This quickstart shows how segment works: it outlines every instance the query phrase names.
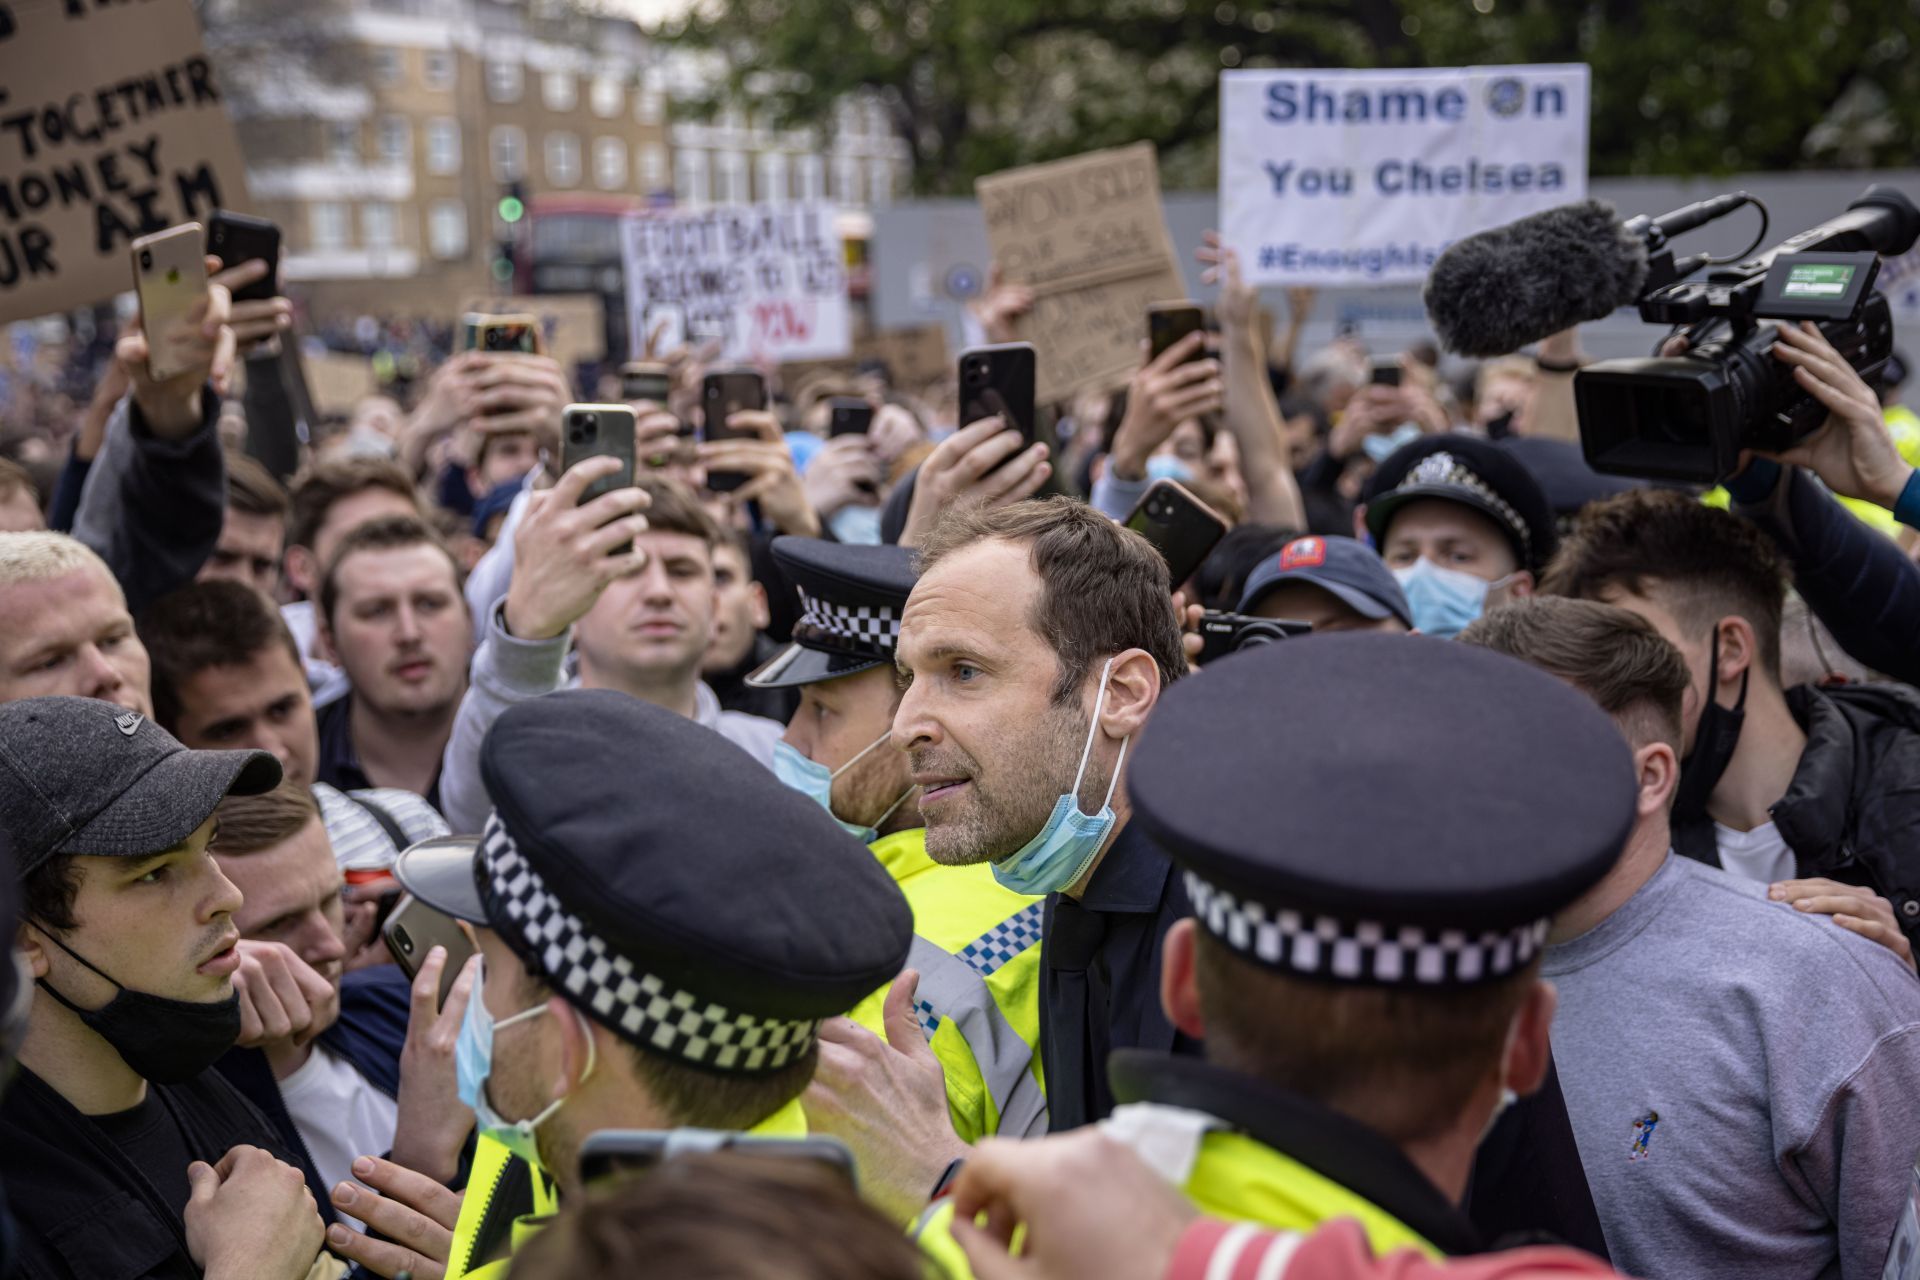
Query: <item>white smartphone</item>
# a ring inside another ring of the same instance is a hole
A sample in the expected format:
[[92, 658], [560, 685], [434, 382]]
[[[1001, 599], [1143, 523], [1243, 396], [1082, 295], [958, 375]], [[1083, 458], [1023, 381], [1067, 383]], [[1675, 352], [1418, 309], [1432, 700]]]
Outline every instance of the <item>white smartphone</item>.
[[136, 290], [140, 306], [142, 331], [148, 340], [148, 374], [154, 381], [164, 381], [192, 369], [195, 359], [194, 350], [199, 345], [197, 335], [180, 331], [192, 311], [209, 293], [204, 253], [205, 231], [199, 222], [191, 222], [133, 240], [131, 250]]

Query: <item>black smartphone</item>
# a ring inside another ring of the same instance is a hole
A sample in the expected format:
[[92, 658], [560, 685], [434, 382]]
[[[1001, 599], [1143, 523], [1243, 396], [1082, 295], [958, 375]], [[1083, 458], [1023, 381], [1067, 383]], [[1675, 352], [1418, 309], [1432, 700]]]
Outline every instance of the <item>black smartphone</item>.
[[848, 1148], [837, 1139], [816, 1136], [792, 1138], [759, 1136], [737, 1132], [683, 1127], [672, 1131], [602, 1130], [585, 1137], [579, 1156], [581, 1182], [589, 1184], [614, 1176], [648, 1173], [673, 1158], [722, 1152], [817, 1161], [846, 1178], [850, 1187], [858, 1183], [854, 1159]]
[[447, 960], [439, 982], [438, 1001], [443, 1007], [449, 991], [474, 951], [473, 945], [456, 920], [408, 893], [401, 897], [384, 924], [382, 933], [396, 962], [410, 980], [416, 976], [433, 945], [440, 945], [447, 950]]
[[[1191, 301], [1149, 305], [1147, 317], [1150, 353], [1149, 360], [1157, 359], [1173, 346], [1190, 334], [1207, 330], [1206, 317], [1201, 307]], [[1204, 344], [1190, 359], [1198, 360], [1206, 357]]]
[[1203, 647], [1198, 663], [1202, 666], [1236, 651], [1311, 634], [1311, 626], [1305, 622], [1262, 618], [1234, 613], [1209, 611], [1203, 614], [1200, 625]]
[[[736, 412], [765, 410], [767, 403], [766, 382], [760, 373], [751, 369], [729, 369], [707, 373], [702, 386], [702, 409], [703, 439], [708, 442], [732, 439], [758, 439], [754, 433], [727, 427], [727, 418]], [[731, 492], [741, 487], [748, 478], [743, 472], [708, 471], [706, 487], [715, 492]]]
[[964, 426], [990, 416], [1001, 415], [1007, 427], [1018, 431], [1030, 443], [1036, 439], [1035, 397], [1036, 353], [1032, 343], [1017, 342], [970, 348], [961, 353], [958, 360], [960, 407], [959, 422]]
[[829, 400], [829, 439], [847, 435], [866, 435], [870, 429], [874, 415], [873, 406], [867, 401], [857, 397], [836, 397]]
[[1124, 522], [1126, 527], [1142, 535], [1158, 549], [1168, 565], [1171, 585], [1176, 590], [1189, 579], [1228, 530], [1227, 521], [1179, 483], [1169, 478], [1154, 481]]
[[1393, 357], [1374, 357], [1370, 363], [1370, 383], [1376, 385], [1396, 388], [1401, 385], [1403, 370], [1399, 360]]
[[[581, 506], [615, 489], [631, 487], [634, 483], [636, 413], [626, 404], [583, 404], [568, 405], [563, 413], [562, 448], [562, 473], [587, 458], [605, 456], [616, 458], [621, 464], [620, 471], [595, 481], [583, 491], [580, 501]], [[615, 550], [615, 554], [624, 554], [632, 549], [631, 541]]]
[[234, 301], [255, 301], [268, 300], [280, 294], [277, 275], [281, 237], [279, 227], [269, 220], [216, 209], [209, 217], [206, 234], [206, 252], [220, 258], [224, 270], [255, 260], [264, 260], [269, 267], [265, 277], [233, 290]]
[[622, 397], [630, 401], [647, 401], [664, 407], [668, 403], [672, 384], [670, 371], [665, 364], [656, 362], [629, 362], [621, 367]]

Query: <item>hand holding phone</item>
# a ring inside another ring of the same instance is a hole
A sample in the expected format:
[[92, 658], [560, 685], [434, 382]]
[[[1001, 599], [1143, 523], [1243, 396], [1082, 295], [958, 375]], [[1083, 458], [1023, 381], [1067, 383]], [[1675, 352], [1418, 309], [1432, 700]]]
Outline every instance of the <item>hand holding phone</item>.
[[960, 422], [962, 427], [989, 417], [999, 417], [1005, 427], [1017, 431], [1028, 444], [1036, 440], [1035, 389], [1037, 357], [1032, 343], [1015, 342], [972, 348], [962, 352], [958, 361], [960, 397]]
[[[1148, 309], [1149, 361], [1157, 359], [1190, 333], [1205, 333], [1205, 316], [1201, 307], [1189, 301], [1151, 304]], [[1204, 355], [1204, 346], [1191, 358], [1196, 360]]]
[[629, 401], [644, 401], [664, 407], [669, 403], [672, 387], [671, 370], [664, 362], [628, 362], [621, 368], [622, 398]]
[[[730, 427], [727, 418], [740, 411], [764, 411], [767, 406], [767, 393], [764, 379], [756, 370], [736, 368], [711, 372], [703, 380], [701, 397], [703, 441], [710, 443], [736, 439], [758, 439], [755, 433]], [[710, 470], [707, 474], [707, 488], [715, 492], [733, 492], [746, 483], [749, 476], [743, 472]]]
[[874, 407], [866, 400], [856, 397], [834, 396], [829, 401], [829, 439], [852, 435], [861, 436], [868, 434], [874, 418]]
[[433, 946], [445, 947], [447, 958], [439, 979], [438, 1002], [443, 1007], [448, 994], [474, 951], [473, 944], [457, 921], [408, 893], [402, 897], [383, 927], [383, 934], [397, 964], [410, 980], [417, 976]]
[[210, 294], [202, 225], [194, 221], [134, 240], [131, 247], [136, 291], [147, 348], [145, 363], [148, 375], [155, 383], [166, 382], [198, 367], [209, 346], [205, 327]]
[[1126, 527], [1149, 539], [1169, 565], [1169, 582], [1175, 590], [1188, 580], [1228, 531], [1227, 521], [1175, 480], [1163, 479], [1154, 482], [1124, 522]]

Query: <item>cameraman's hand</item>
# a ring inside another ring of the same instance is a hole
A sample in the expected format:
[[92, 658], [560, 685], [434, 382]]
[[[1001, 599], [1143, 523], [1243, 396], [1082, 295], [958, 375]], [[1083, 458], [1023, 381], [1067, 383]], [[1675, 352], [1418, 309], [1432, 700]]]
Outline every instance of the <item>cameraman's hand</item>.
[[1139, 370], [1131, 381], [1125, 414], [1115, 434], [1107, 462], [1118, 478], [1135, 481], [1145, 478], [1147, 458], [1187, 419], [1221, 411], [1223, 404], [1223, 387], [1219, 360], [1203, 356], [1206, 334], [1197, 332], [1185, 336]]
[[1846, 497], [1862, 499], [1891, 510], [1915, 469], [1900, 456], [1884, 420], [1877, 396], [1811, 321], [1797, 326], [1781, 324], [1772, 354], [1793, 368], [1795, 381], [1830, 410], [1826, 423], [1804, 442], [1782, 453], [1761, 455], [1782, 463], [1804, 466], [1820, 478], [1831, 491]]
[[189, 1255], [207, 1280], [302, 1280], [320, 1253], [324, 1227], [302, 1172], [256, 1147], [241, 1145], [231, 1148], [215, 1166], [196, 1160], [186, 1170], [191, 1191], [183, 1216]]
[[1033, 496], [1053, 473], [1045, 443], [1025, 444], [1024, 437], [996, 415], [971, 423], [941, 442], [920, 466], [899, 546], [914, 547], [928, 534], [948, 507], [965, 502], [997, 507]]
[[752, 430], [758, 439], [736, 438], [702, 442], [697, 453], [707, 472], [731, 472], [744, 474], [749, 478], [728, 496], [736, 509], [756, 500], [765, 518], [780, 532], [796, 536], [819, 537], [821, 524], [810, 502], [774, 414], [759, 410], [743, 410], [727, 415], [726, 424], [731, 431]]
[[620, 471], [619, 460], [598, 455], [583, 460], [565, 472], [551, 490], [532, 494], [514, 538], [515, 560], [503, 614], [508, 633], [521, 640], [546, 640], [559, 636], [590, 609], [610, 583], [641, 571], [647, 555], [637, 547], [625, 554], [614, 553], [647, 529], [644, 513], [651, 498], [639, 488], [616, 489], [580, 506], [581, 495], [591, 483]]

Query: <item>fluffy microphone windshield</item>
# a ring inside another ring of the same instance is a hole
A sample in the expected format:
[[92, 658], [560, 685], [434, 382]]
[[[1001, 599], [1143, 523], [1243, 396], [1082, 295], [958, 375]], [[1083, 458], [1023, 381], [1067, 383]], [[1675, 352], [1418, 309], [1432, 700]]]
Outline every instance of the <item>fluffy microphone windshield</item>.
[[1636, 299], [1647, 275], [1647, 251], [1643, 239], [1625, 230], [1609, 205], [1590, 200], [1551, 209], [1458, 241], [1442, 253], [1431, 269], [1424, 291], [1425, 307], [1443, 346], [1456, 353], [1477, 358], [1504, 355], [1581, 322], [1599, 319]]

